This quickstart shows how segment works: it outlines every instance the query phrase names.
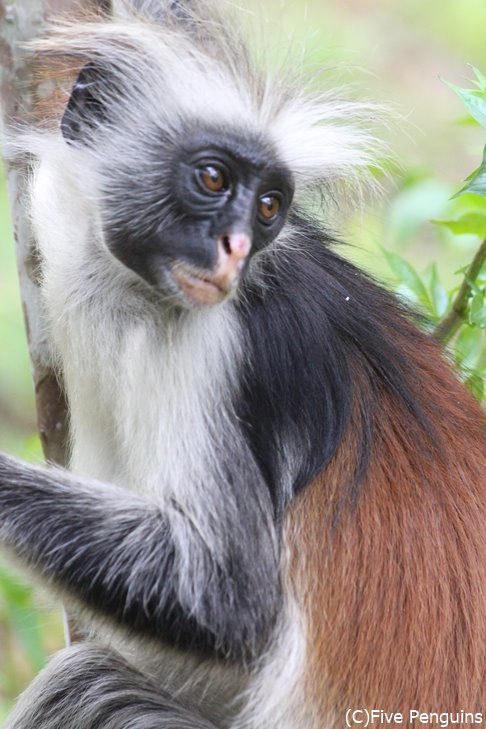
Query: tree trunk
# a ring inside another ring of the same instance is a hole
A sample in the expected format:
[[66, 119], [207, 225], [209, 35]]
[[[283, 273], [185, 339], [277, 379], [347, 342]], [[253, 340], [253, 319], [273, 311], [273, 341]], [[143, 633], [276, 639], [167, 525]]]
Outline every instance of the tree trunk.
[[[43, 333], [38, 275], [39, 263], [37, 248], [27, 212], [27, 171], [25, 163], [7, 159], [5, 161], [23, 308], [35, 389], [39, 433], [46, 461], [66, 466], [69, 460], [68, 445], [68, 417], [67, 404], [60, 378], [54, 371], [50, 357], [48, 344]], [[35, 80], [28, 56], [21, 48], [21, 44], [39, 34], [47, 17], [63, 13], [89, 5], [108, 10], [107, 0], [0, 0], [0, 98], [1, 126], [4, 133], [12, 123], [25, 120], [31, 114], [35, 101], [50, 94], [45, 85]], [[66, 639], [68, 643], [80, 637], [75, 623], [67, 622], [65, 617]]]
[[[36, 275], [38, 260], [36, 244], [26, 210], [27, 177], [25, 167], [21, 163], [6, 159], [5, 164], [16, 248], [22, 300], [35, 388], [39, 432], [46, 461], [67, 465], [68, 424], [67, 407], [61, 382], [53, 370], [42, 326], [38, 281]], [[1, 120], [4, 132], [11, 123], [28, 118], [36, 99], [46, 95], [45, 85], [34, 80], [29, 59], [22, 49], [21, 44], [39, 34], [47, 16], [66, 12], [83, 5], [94, 4], [93, 0], [24, 0], [0, 0], [0, 102]]]

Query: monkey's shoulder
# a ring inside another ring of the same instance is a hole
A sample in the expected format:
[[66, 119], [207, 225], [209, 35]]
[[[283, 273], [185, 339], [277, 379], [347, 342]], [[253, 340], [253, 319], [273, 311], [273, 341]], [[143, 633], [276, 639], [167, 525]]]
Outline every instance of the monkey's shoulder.
[[443, 440], [442, 422], [460, 414], [464, 424], [482, 422], [482, 438], [486, 444], [486, 420], [452, 370], [439, 346], [420, 329], [418, 316], [409, 310], [393, 295], [337, 253], [329, 241], [314, 237], [303, 241], [301, 245], [275, 251], [262, 262], [258, 284], [248, 283], [238, 309], [246, 344], [243, 371], [242, 422], [247, 424], [247, 433], [257, 460], [275, 492], [281, 491], [282, 473], [286, 474], [289, 489], [293, 495], [324, 470], [350, 430], [354, 429], [355, 463], [353, 480], [358, 484], [367, 470], [373, 433], [383, 428], [384, 418], [392, 415], [401, 422], [403, 447], [408, 440], [418, 448], [437, 453]]

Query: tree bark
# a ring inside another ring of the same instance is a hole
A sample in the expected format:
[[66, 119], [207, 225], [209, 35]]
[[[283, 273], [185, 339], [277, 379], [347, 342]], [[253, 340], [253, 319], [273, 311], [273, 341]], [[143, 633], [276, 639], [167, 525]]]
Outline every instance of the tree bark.
[[[8, 154], [5, 163], [24, 315], [35, 390], [39, 433], [46, 461], [66, 466], [69, 460], [68, 443], [68, 410], [60, 375], [55, 372], [51, 360], [48, 343], [43, 332], [38, 270], [40, 263], [36, 243], [27, 212], [28, 178], [27, 163], [8, 159]], [[22, 44], [38, 35], [48, 17], [65, 13], [85, 6], [98, 7], [106, 12], [109, 8], [107, 0], [0, 0], [0, 126], [4, 136], [11, 125], [29, 118], [36, 100], [46, 98], [51, 90], [43, 83], [35, 80], [31, 63], [28, 56], [22, 49]], [[65, 615], [66, 642], [81, 638], [76, 625]]]
[[[16, 249], [22, 301], [35, 389], [39, 433], [46, 460], [66, 466], [68, 459], [68, 423], [67, 406], [62, 385], [53, 368], [42, 326], [38, 276], [39, 264], [36, 244], [26, 209], [27, 183], [27, 171], [24, 163], [5, 159], [8, 188]], [[11, 124], [30, 117], [35, 99], [43, 97], [49, 92], [45, 85], [35, 81], [29, 57], [22, 49], [21, 44], [39, 34], [48, 16], [67, 12], [84, 4], [78, 0], [0, 0], [0, 100], [1, 122], [5, 139], [5, 132]], [[85, 0], [84, 5], [94, 4], [93, 0]]]

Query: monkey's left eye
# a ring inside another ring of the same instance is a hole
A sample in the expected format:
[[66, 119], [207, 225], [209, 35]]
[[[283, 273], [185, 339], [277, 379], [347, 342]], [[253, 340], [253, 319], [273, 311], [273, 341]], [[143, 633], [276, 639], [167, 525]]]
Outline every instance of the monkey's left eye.
[[276, 219], [280, 212], [282, 204], [282, 201], [280, 195], [273, 193], [268, 193], [260, 197], [259, 202], [259, 211], [260, 219], [266, 224], [271, 224]]
[[209, 164], [198, 169], [198, 178], [205, 189], [213, 193], [225, 192], [229, 186], [228, 176], [222, 168], [213, 164]]

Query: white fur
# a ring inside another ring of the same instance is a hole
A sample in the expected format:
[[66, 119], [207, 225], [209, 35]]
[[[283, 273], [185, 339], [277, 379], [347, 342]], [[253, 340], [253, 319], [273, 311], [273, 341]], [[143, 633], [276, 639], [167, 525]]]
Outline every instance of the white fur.
[[[369, 131], [383, 115], [383, 109], [376, 105], [349, 100], [345, 90], [321, 92], [306, 90], [307, 80], [295, 70], [291, 83], [286, 72], [256, 67], [237, 29], [221, 17], [215, 2], [200, 2], [192, 20], [197, 27], [195, 43], [194, 33], [181, 33], [180, 27], [171, 23], [155, 24], [130, 9], [130, 3], [117, 3], [119, 18], [111, 22], [60, 24], [54, 27], [48, 40], [35, 43], [38, 51], [48, 53], [72, 52], [87, 60], [99, 60], [110, 67], [117, 85], [113, 92], [115, 101], [124, 96], [129, 102], [121, 105], [113, 124], [116, 128], [115, 145], [110, 148], [111, 133], [105, 136], [100, 154], [112, 160], [115, 166], [121, 150], [125, 159], [136, 159], [139, 151], [133, 129], [144, 129], [147, 121], [177, 135], [180, 123], [187, 120], [229, 128], [266, 135], [295, 177], [297, 197], [303, 195], [310, 188], [342, 181], [360, 183], [371, 165], [376, 166], [383, 144]], [[149, 11], [161, 3], [145, 2], [145, 10]], [[211, 20], [202, 16], [207, 11]]]

